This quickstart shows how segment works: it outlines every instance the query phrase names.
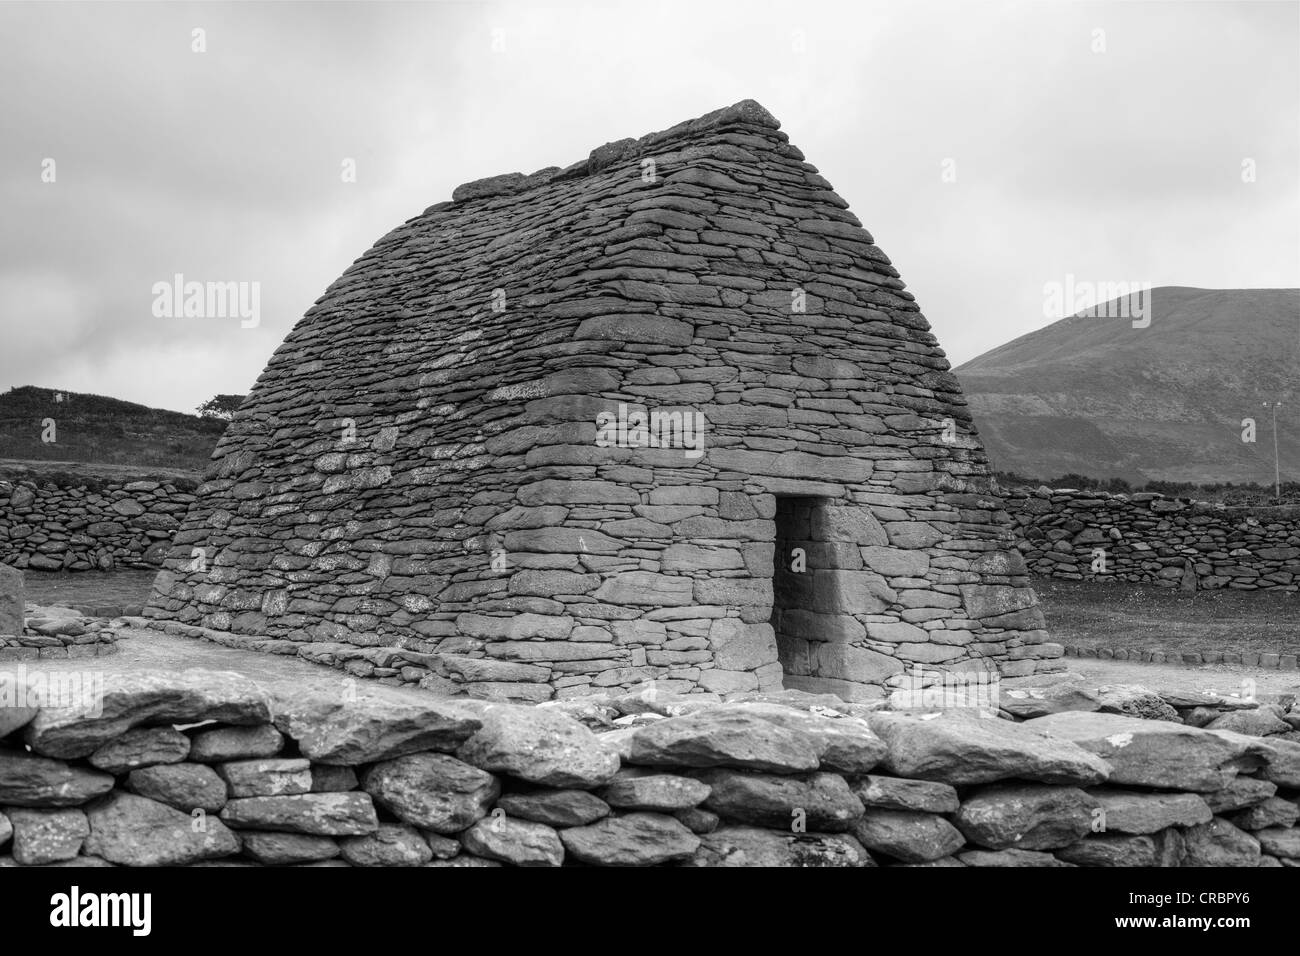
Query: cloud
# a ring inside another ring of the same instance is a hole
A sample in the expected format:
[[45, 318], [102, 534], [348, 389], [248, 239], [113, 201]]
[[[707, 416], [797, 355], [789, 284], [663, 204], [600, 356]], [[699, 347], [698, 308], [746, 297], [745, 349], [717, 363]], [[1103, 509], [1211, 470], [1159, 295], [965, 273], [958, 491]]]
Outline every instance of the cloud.
[[[846, 199], [897, 264], [955, 363], [1044, 324], [1041, 285], [1071, 272], [1081, 277], [1217, 287], [1300, 286], [1297, 22], [1285, 4], [1155, 4], [670, 2], [665, 3], [0, 5], [0, 81], [9, 92], [0, 142], [0, 334], [0, 385], [42, 384], [188, 411], [214, 393], [246, 391], [286, 332], [331, 281], [383, 234], [472, 178], [575, 162], [603, 142], [656, 130], [745, 97], [759, 98]], [[261, 281], [263, 325], [154, 319], [151, 285], [178, 272], [200, 281]], [[41, 182], [41, 160], [57, 160], [57, 182]], [[193, 29], [206, 30], [207, 53], [191, 52]], [[357, 182], [342, 182], [343, 161], [356, 161]], [[1245, 158], [1256, 163], [1256, 182], [1241, 182]], [[944, 160], [954, 163], [956, 182], [940, 178]], [[1105, 30], [1105, 53], [1093, 52], [1096, 29]]]

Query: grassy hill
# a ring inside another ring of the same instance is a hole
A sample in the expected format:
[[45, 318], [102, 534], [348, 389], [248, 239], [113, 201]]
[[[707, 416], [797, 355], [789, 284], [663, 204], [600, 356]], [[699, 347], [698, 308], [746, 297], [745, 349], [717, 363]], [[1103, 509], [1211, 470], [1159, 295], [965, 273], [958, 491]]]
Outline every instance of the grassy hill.
[[[25, 386], [0, 394], [0, 459], [19, 460], [30, 464], [42, 462], [87, 462], [133, 469], [161, 468], [194, 471], [202, 470], [226, 425], [226, 421], [159, 409], [103, 396]], [[54, 443], [41, 441], [46, 419], [55, 421]]]
[[[1119, 477], [1135, 483], [1153, 479], [1180, 482], [1273, 482], [1272, 414], [1261, 406], [1264, 401], [1284, 401], [1277, 420], [1283, 478], [1300, 479], [1300, 289], [1215, 290], [1162, 286], [1151, 291], [1152, 314], [1149, 328], [1133, 328], [1130, 318], [1068, 317], [990, 351], [955, 369], [995, 469], [1044, 478], [1071, 472], [1096, 477]], [[1256, 419], [1256, 442], [1242, 442], [1242, 420]]]

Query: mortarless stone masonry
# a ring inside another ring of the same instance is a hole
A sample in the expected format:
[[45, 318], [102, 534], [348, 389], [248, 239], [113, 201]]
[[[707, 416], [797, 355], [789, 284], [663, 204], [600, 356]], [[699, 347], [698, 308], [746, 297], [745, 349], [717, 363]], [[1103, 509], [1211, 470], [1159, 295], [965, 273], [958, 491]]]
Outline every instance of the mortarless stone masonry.
[[1018, 490], [1003, 498], [1016, 527], [1019, 548], [1031, 572], [1055, 578], [1123, 581], [1189, 589], [1300, 590], [1300, 507], [1232, 507], [1147, 493], [1124, 495], [1043, 487], [1034, 491]]
[[[912, 296], [866, 230], [758, 103], [745, 101], [659, 133], [604, 145], [573, 166], [477, 180], [385, 236], [326, 291], [280, 346], [224, 436], [156, 584], [147, 616], [251, 638], [253, 646], [341, 662], [350, 648], [352, 672], [478, 695], [540, 700], [654, 683], [665, 691], [743, 692], [784, 686], [871, 700], [907, 665], [1024, 675], [1062, 651], [1048, 636], [955, 377]], [[666, 447], [649, 447], [637, 412], [680, 413]]]
[[1047, 696], [1024, 678], [1001, 699], [1015, 714], [969, 707], [892, 711], [887, 703], [849, 704], [829, 695], [751, 693], [726, 704], [710, 694], [594, 696], [527, 707], [372, 687], [346, 698], [326, 690], [266, 689], [240, 674], [201, 671], [103, 673], [98, 698], [37, 671], [1, 689], [21, 705], [0, 710], [0, 866], [318, 865], [335, 866], [937, 866], [1300, 867], [1300, 745], [1295, 739], [1296, 704], [1180, 692], [1164, 695], [1131, 687], [1167, 713], [1164, 720], [1117, 712], [1115, 695], [1073, 683], [1071, 696]]
[[0, 480], [0, 560], [16, 568], [50, 572], [158, 568], [183, 515], [194, 499], [192, 478], [175, 482], [150, 480], [86, 482], [84, 478], [50, 478], [14, 481]]

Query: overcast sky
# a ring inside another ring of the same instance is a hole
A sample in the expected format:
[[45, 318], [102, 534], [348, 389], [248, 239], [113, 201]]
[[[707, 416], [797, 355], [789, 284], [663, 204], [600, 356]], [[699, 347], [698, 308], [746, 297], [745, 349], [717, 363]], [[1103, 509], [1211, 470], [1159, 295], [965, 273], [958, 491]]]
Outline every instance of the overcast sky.
[[[661, 129], [746, 97], [759, 100], [848, 202], [900, 270], [955, 365], [1045, 323], [1043, 286], [1047, 282], [1124, 280], [1221, 288], [1300, 286], [1300, 5], [1290, 3], [923, 2], [634, 2], [624, 3], [0, 3], [0, 389], [26, 384], [103, 394], [187, 412], [215, 393], [244, 393], [302, 312], [376, 239], [470, 179], [575, 162], [604, 142]], [[177, 273], [195, 280], [260, 282], [261, 324], [241, 329], [239, 320], [156, 318], [152, 287]], [[193, 52], [193, 29], [205, 30], [206, 53]], [[356, 161], [356, 183], [342, 182], [342, 163]], [[41, 181], [46, 159], [54, 159], [55, 182]]]

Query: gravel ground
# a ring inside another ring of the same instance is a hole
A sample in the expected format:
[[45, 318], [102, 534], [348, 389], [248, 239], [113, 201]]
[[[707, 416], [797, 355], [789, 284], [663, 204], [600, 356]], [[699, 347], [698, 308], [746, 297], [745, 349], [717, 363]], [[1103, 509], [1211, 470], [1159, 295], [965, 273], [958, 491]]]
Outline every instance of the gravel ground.
[[[314, 687], [334, 694], [352, 686], [359, 691], [377, 684], [371, 681], [353, 678], [340, 670], [298, 659], [226, 647], [201, 640], [169, 635], [150, 629], [127, 629], [117, 654], [101, 658], [23, 662], [28, 672], [40, 669], [89, 669], [116, 672], [150, 669], [173, 671], [196, 668], [232, 671], [245, 675], [266, 686], [289, 685], [298, 688]], [[1227, 665], [1178, 666], [1070, 658], [1068, 671], [1081, 675], [1089, 685], [1140, 684], [1159, 691], [1216, 691], [1220, 693], [1249, 695], [1253, 688], [1246, 681], [1254, 681], [1253, 694], [1264, 696], [1300, 692], [1300, 672]]]
[[[192, 668], [235, 672], [247, 676], [262, 686], [289, 685], [296, 689], [315, 688], [336, 694], [352, 686], [359, 692], [366, 687], [385, 687], [373, 681], [355, 678], [339, 669], [295, 658], [226, 647], [203, 640], [169, 635], [145, 627], [120, 630], [119, 652], [105, 657], [30, 661], [21, 662], [27, 673], [43, 670], [102, 670], [106, 676], [116, 673], [150, 670], [177, 672]], [[17, 664], [6, 662], [0, 669], [9, 670], [16, 668]]]

